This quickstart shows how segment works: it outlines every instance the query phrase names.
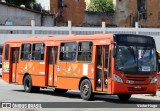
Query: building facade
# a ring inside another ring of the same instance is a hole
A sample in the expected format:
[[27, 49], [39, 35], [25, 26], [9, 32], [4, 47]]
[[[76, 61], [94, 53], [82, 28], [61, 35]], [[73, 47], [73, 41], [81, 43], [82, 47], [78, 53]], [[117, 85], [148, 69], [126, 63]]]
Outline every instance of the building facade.
[[116, 25], [122, 27], [130, 27], [134, 26], [134, 25], [136, 21], [139, 22], [139, 27], [160, 27], [160, 0], [113, 0], [113, 1], [115, 8], [116, 18]]
[[[48, 26], [53, 27], [55, 22], [54, 19], [54, 15], [52, 14], [43, 13], [38, 11], [33, 10], [18, 6], [15, 5], [2, 2], [0, 2], [0, 26], [31, 26], [31, 20], [34, 20], [35, 21], [35, 25], [38, 26]], [[4, 39], [3, 38], [3, 35], [7, 33], [12, 34], [13, 34], [13, 31], [0, 30], [0, 34], [4, 34], [0, 36], [1, 38], [1, 43]], [[0, 44], [0, 55], [2, 54], [3, 44]], [[15, 30], [14, 32], [16, 32]], [[7, 37], [6, 38], [7, 40]]]
[[51, 13], [56, 15], [56, 25], [59, 26], [63, 26], [67, 25], [68, 20], [72, 21], [72, 25], [75, 26], [82, 26], [84, 21], [85, 11], [85, 1], [83, 0], [50, 0], [50, 11]]
[[0, 2], [0, 25], [4, 25], [21, 26], [30, 26], [31, 24], [31, 20], [35, 20], [35, 25], [38, 26], [54, 26], [54, 15], [52, 14], [43, 13], [41, 12], [30, 9], [29, 9], [22, 7], [7, 3]]

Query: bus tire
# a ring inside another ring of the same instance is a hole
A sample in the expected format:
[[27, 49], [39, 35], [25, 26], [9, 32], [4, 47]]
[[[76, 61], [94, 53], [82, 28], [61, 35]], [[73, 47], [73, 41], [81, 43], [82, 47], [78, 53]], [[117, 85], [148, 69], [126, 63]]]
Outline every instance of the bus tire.
[[119, 94], [118, 97], [120, 100], [125, 101], [129, 100], [131, 96], [131, 94]]
[[65, 93], [69, 90], [66, 89], [63, 89], [55, 88], [54, 93]]
[[28, 75], [26, 75], [24, 79], [24, 84], [23, 82], [24, 87], [24, 91], [30, 93], [34, 92], [34, 87], [32, 85], [32, 81], [30, 76]]
[[92, 92], [92, 87], [90, 81], [87, 79], [85, 79], [81, 82], [80, 87], [80, 94], [82, 99], [87, 100], [93, 100], [94, 96], [94, 94]]

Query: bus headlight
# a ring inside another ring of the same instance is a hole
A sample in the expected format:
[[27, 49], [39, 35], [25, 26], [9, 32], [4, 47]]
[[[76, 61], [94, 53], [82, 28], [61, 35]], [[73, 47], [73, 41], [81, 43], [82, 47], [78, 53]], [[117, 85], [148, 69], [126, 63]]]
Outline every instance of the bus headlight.
[[122, 79], [118, 76], [119, 75], [114, 74], [114, 81], [118, 82], [123, 83]]
[[153, 78], [150, 83], [156, 83], [157, 81], [157, 76]]

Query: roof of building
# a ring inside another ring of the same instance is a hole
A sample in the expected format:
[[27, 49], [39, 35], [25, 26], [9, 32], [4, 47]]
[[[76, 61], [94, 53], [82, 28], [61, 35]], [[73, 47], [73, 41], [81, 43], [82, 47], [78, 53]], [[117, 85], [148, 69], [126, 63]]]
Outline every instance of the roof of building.
[[48, 15], [52, 15], [53, 16], [55, 14], [51, 14], [38, 11], [31, 9], [18, 6], [13, 4], [2, 2], [0, 2], [0, 4], [8, 6], [8, 7], [12, 7], [17, 8], [23, 10], [24, 10], [35, 13]]

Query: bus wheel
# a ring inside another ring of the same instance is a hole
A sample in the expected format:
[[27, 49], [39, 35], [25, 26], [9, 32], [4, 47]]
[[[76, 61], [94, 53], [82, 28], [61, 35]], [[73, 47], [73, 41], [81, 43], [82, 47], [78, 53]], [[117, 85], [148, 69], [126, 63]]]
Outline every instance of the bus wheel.
[[90, 81], [87, 79], [85, 79], [81, 82], [80, 87], [80, 94], [82, 99], [87, 100], [92, 100], [94, 96], [92, 92], [92, 87]]
[[131, 95], [132, 94], [121, 94], [117, 96], [119, 97], [118, 98], [121, 100], [125, 101], [129, 99], [130, 99]]
[[25, 76], [24, 81], [23, 85], [24, 83], [24, 91], [30, 93], [34, 91], [34, 87], [32, 85], [32, 81], [30, 76], [29, 75]]
[[63, 89], [55, 88], [54, 93], [65, 93], [69, 90], [66, 89]]

